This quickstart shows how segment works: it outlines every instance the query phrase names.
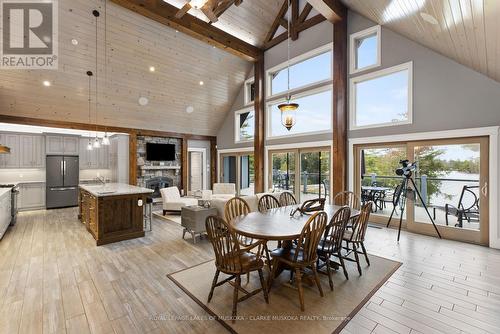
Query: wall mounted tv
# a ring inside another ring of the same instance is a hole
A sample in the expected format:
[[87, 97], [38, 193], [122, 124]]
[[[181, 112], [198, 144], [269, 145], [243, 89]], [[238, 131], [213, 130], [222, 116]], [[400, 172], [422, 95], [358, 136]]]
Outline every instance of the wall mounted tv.
[[146, 159], [149, 161], [175, 161], [175, 150], [176, 152], [175, 144], [164, 144], [150, 143], [146, 143]]

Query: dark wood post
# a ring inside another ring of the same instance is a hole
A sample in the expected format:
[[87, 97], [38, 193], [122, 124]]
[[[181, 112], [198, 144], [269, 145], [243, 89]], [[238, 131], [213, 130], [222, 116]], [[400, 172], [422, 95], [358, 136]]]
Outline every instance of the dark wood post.
[[335, 21], [333, 25], [333, 46], [333, 71], [334, 75], [333, 82], [333, 149], [332, 190], [332, 195], [346, 190], [347, 186], [347, 103], [347, 9], [341, 4], [338, 14], [341, 19]]
[[264, 177], [265, 179], [264, 170], [265, 152], [264, 148], [265, 144], [265, 77], [264, 54], [262, 51], [257, 62], [254, 63], [254, 75], [255, 79], [254, 83], [255, 95], [254, 99], [255, 121], [254, 146], [254, 185], [255, 193], [259, 193], [264, 191]]

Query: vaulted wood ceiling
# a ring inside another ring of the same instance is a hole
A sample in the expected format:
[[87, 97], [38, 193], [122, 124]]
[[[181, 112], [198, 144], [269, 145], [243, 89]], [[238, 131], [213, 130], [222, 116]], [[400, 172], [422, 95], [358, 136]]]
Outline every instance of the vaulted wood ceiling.
[[[462, 64], [486, 75], [496, 81], [500, 81], [500, 1], [496, 0], [356, 0], [341, 0], [345, 5], [374, 21]], [[432, 16], [425, 21], [421, 12]], [[431, 23], [435, 18], [436, 22]]]
[[[95, 19], [91, 13], [93, 9], [99, 8], [101, 15], [98, 22], [99, 80], [99, 103], [98, 124], [208, 135], [215, 135], [219, 127], [230, 108], [253, 64], [222, 50], [211, 46], [108, 1], [107, 8], [107, 67], [104, 66], [104, 2], [95, 0], [59, 0], [59, 70], [3, 70], [0, 85], [0, 114], [88, 123], [88, 85], [87, 70], [95, 71]], [[149, 98], [148, 106], [140, 106], [138, 100], [142, 96]], [[49, 80], [53, 85], [47, 88], [42, 85], [43, 80]], [[188, 106], [194, 106], [194, 112], [189, 114], [185, 111]], [[91, 123], [95, 122], [95, 109], [93, 105]], [[94, 97], [95, 84], [92, 80], [92, 101]], [[78, 39], [78, 45], [72, 45], [72, 39]], [[155, 66], [155, 72], [149, 72], [149, 66]]]

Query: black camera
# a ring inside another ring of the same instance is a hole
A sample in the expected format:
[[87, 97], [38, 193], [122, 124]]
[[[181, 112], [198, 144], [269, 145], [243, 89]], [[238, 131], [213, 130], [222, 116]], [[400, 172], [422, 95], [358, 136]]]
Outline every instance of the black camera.
[[396, 169], [395, 173], [399, 176], [404, 176], [408, 178], [409, 178], [412, 176], [412, 172], [416, 170], [416, 162], [410, 163], [409, 160], [400, 160], [400, 165], [401, 163], [402, 167]]

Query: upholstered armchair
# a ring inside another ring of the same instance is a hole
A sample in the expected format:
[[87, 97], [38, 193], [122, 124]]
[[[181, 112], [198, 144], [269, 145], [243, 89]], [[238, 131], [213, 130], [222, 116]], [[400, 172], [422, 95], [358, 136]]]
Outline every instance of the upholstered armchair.
[[180, 193], [178, 188], [174, 186], [175, 187], [169, 187], [161, 189], [160, 190], [162, 198], [163, 206], [163, 215], [170, 211], [173, 212], [180, 212], [182, 207], [187, 206], [196, 205], [198, 204], [198, 200], [194, 198], [181, 197]]

